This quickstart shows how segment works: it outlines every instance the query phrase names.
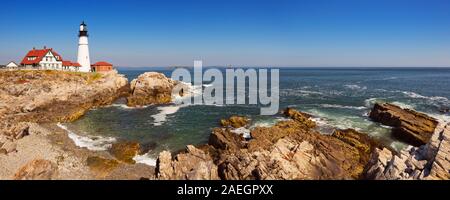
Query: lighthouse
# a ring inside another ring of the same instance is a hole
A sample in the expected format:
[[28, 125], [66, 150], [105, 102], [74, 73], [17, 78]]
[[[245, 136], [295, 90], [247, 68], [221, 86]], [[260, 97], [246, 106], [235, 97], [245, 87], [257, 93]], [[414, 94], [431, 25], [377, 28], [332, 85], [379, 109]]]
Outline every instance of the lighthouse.
[[83, 21], [80, 25], [79, 35], [78, 54], [78, 58], [77, 60], [78, 62], [81, 66], [79, 70], [82, 72], [90, 72], [91, 70], [90, 58], [89, 54], [88, 39], [88, 33], [87, 26]]

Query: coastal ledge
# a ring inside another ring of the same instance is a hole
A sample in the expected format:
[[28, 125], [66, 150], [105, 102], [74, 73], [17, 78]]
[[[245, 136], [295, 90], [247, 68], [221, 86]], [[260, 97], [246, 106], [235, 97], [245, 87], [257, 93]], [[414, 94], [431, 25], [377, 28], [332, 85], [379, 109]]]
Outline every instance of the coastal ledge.
[[[214, 129], [208, 145], [198, 147], [188, 146], [187, 151], [179, 154], [172, 159], [170, 152], [165, 151], [160, 154], [157, 163], [155, 175], [158, 179], [180, 179], [197, 180], [201, 179], [244, 180], [287, 180], [298, 179], [302, 180], [309, 179], [317, 180], [328, 179], [358, 179], [362, 178], [372, 153], [380, 146], [365, 134], [352, 130], [338, 130], [331, 136], [321, 134], [314, 129], [315, 123], [309, 119], [308, 115], [292, 109], [287, 109], [284, 113], [292, 120], [282, 121], [271, 127], [257, 127], [251, 131], [251, 138], [247, 140], [243, 137], [238, 137], [233, 131], [234, 127], [228, 126]], [[186, 158], [195, 158], [196, 165], [192, 165], [191, 160]], [[231, 117], [234, 119], [221, 121], [236, 121], [237, 117]]]
[[[450, 125], [445, 122], [439, 122], [433, 130], [432, 135], [427, 143], [419, 147], [409, 146], [402, 151], [398, 152], [377, 142], [366, 134], [352, 129], [342, 130], [336, 129], [332, 135], [323, 135], [315, 130], [315, 123], [309, 119], [309, 115], [290, 108], [281, 112], [291, 120], [279, 122], [272, 127], [257, 127], [250, 131], [251, 138], [247, 139], [233, 132], [237, 127], [246, 127], [244, 117], [233, 116], [229, 119], [221, 120], [223, 127], [214, 129], [207, 145], [196, 147], [189, 145], [185, 151], [172, 157], [171, 153], [166, 151], [160, 153], [157, 163], [155, 174], [157, 179], [196, 180], [209, 180], [213, 179], [230, 180], [327, 180], [346, 179], [393, 180], [450, 180], [450, 140]], [[394, 111], [401, 112], [405, 115], [418, 115], [415, 111], [404, 109], [399, 111], [396, 106]], [[409, 124], [415, 124], [411, 120], [416, 118], [402, 118]], [[421, 119], [434, 119], [424, 114], [420, 114]], [[236, 127], [230, 125], [230, 121], [240, 121]], [[192, 165], [193, 160], [196, 164]]]
[[84, 115], [87, 111], [93, 108], [111, 104], [118, 98], [129, 94], [128, 80], [116, 71], [112, 71], [105, 73], [86, 73], [44, 70], [18, 70], [14, 71], [0, 71], [0, 163], [0, 179], [138, 179], [143, 176], [150, 177], [153, 171], [152, 167], [141, 164], [131, 165], [120, 162], [109, 174], [98, 174], [85, 162], [90, 157], [103, 157], [109, 159], [115, 159], [103, 152], [94, 152], [76, 146], [66, 131], [56, 126], [56, 122], [68, 122], [73, 121]]
[[115, 71], [100, 74], [98, 73], [85, 73], [48, 70], [43, 71], [39, 70], [18, 70], [16, 71], [0, 71], [0, 92], [0, 116], [2, 116], [2, 120], [10, 123], [23, 122], [63, 122], [74, 121], [83, 115], [90, 109], [96, 107], [110, 104], [121, 96], [127, 95], [129, 90], [128, 81], [124, 76], [119, 74]]

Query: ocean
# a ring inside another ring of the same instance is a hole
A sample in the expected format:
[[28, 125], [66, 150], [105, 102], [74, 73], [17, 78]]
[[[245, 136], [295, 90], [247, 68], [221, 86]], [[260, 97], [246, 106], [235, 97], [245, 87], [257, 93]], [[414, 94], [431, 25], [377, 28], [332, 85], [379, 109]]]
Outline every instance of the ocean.
[[[342, 129], [351, 128], [366, 133], [383, 143], [397, 149], [403, 148], [407, 145], [390, 136], [390, 128], [371, 121], [368, 117], [369, 112], [375, 102], [390, 102], [405, 108], [409, 108], [426, 113], [436, 118], [443, 119], [450, 119], [449, 113], [442, 112], [450, 107], [450, 68], [280, 68], [280, 109], [287, 107], [292, 107], [311, 114], [319, 126], [319, 130], [324, 134], [331, 134], [334, 127]], [[203, 105], [180, 106], [174, 105], [158, 105], [141, 108], [130, 108], [125, 105], [125, 100], [121, 99], [110, 106], [92, 110], [83, 117], [72, 123], [59, 124], [70, 132], [69, 136], [75, 141], [78, 146], [85, 147], [91, 150], [106, 150], [110, 144], [121, 140], [136, 141], [149, 150], [147, 154], [134, 158], [138, 162], [154, 165], [158, 154], [163, 150], [175, 152], [185, 148], [187, 144], [199, 145], [207, 143], [212, 128], [219, 126], [219, 120], [234, 115], [241, 115], [249, 117], [253, 126], [270, 126], [283, 119], [281, 115], [267, 116], [261, 116], [258, 106], [252, 105], [213, 105], [209, 106]], [[173, 68], [119, 68], [119, 72], [126, 75], [130, 81], [146, 71], [155, 71], [163, 73], [170, 78]], [[245, 133], [249, 130], [240, 130]]]

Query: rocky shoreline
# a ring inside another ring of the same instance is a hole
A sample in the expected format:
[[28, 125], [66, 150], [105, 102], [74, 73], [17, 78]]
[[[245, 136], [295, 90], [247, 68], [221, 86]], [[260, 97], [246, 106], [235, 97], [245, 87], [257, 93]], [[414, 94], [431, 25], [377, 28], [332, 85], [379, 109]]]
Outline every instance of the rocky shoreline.
[[[174, 155], [167, 151], [161, 152], [154, 167], [134, 162], [133, 157], [145, 152], [139, 143], [131, 141], [120, 141], [115, 143], [106, 151], [92, 151], [78, 147], [56, 123], [73, 121], [84, 115], [90, 109], [111, 104], [120, 97], [126, 97], [128, 106], [136, 107], [154, 104], [166, 104], [173, 101], [172, 89], [180, 83], [170, 79], [159, 73], [149, 72], [143, 74], [129, 84], [127, 79], [115, 71], [103, 74], [47, 71], [1, 71], [0, 76], [0, 164], [0, 179], [148, 179], [165, 180], [170, 179], [193, 180], [284, 180], [367, 179], [386, 180], [421, 179], [446, 180], [450, 179], [450, 149], [449, 145], [450, 125], [418, 112], [401, 108], [392, 104], [375, 104], [369, 116], [374, 121], [393, 127], [392, 135], [412, 145], [399, 152], [382, 145], [366, 134], [352, 129], [343, 130], [335, 129], [333, 135], [324, 135], [320, 133], [310, 115], [290, 108], [284, 109], [281, 114], [287, 118], [271, 127], [257, 127], [249, 130], [249, 135], [236, 134], [236, 130], [242, 128], [249, 129], [249, 118], [234, 116], [220, 121], [221, 127], [214, 128], [210, 136], [208, 144], [197, 146], [187, 145], [186, 150]], [[183, 91], [178, 94], [182, 96], [188, 91]]]

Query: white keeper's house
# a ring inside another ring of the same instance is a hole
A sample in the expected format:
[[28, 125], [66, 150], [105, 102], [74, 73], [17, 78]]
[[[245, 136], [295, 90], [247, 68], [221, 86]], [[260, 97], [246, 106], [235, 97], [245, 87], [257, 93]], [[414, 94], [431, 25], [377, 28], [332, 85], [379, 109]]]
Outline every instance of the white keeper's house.
[[78, 63], [69, 61], [64, 61], [62, 57], [56, 52], [51, 48], [44, 47], [43, 49], [38, 49], [34, 48], [28, 52], [21, 62], [22, 66], [28, 69], [56, 70], [78, 71], [80, 66]]

